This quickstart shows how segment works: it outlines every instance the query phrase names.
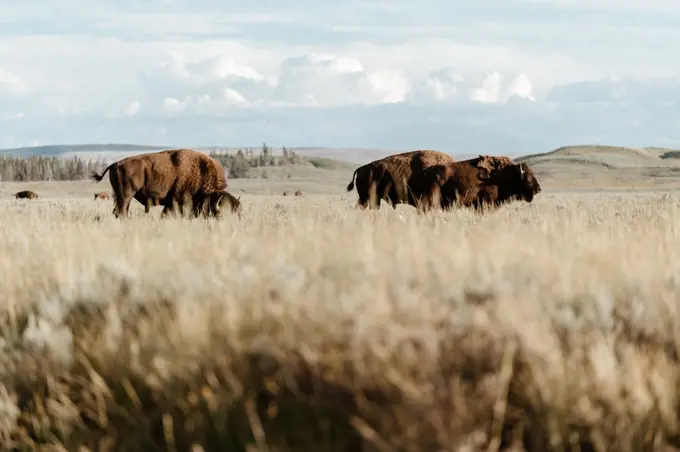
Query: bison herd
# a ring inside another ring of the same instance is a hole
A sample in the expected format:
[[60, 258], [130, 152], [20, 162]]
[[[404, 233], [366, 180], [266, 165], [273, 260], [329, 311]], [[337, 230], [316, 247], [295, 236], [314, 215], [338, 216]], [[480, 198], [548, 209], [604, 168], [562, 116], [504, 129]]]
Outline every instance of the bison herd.
[[529, 203], [541, 191], [541, 187], [531, 168], [524, 163], [517, 163], [504, 156], [480, 155], [474, 158], [458, 162], [449, 155], [442, 152], [431, 150], [418, 150], [393, 155], [371, 162], [356, 169], [347, 188], [348, 192], [353, 190], [355, 185], [359, 196], [357, 206], [361, 208], [379, 208], [382, 199], [395, 208], [397, 204], [404, 203], [416, 207], [420, 212], [438, 208], [449, 210], [455, 205], [475, 208], [494, 207], [513, 200], [523, 200]]
[[[421, 212], [439, 208], [448, 210], [455, 206], [479, 208], [499, 205], [514, 200], [530, 202], [541, 191], [541, 187], [531, 168], [524, 163], [517, 163], [504, 156], [483, 155], [459, 162], [447, 154], [432, 150], [418, 150], [393, 155], [368, 163], [356, 169], [347, 188], [348, 193], [356, 187], [359, 196], [357, 208], [379, 208], [382, 200], [394, 207], [401, 203], [413, 206]], [[114, 202], [113, 214], [117, 217], [128, 216], [131, 200], [136, 200], [145, 207], [146, 214], [152, 206], [163, 206], [162, 218], [173, 212], [183, 215], [187, 212], [193, 217], [219, 217], [224, 206], [240, 216], [242, 211], [240, 199], [227, 192], [227, 173], [218, 161], [203, 153], [188, 149], [171, 149], [122, 159], [110, 165], [100, 174], [93, 172], [90, 178], [99, 183], [108, 171]], [[15, 194], [16, 199], [38, 199], [37, 193], [26, 190]], [[93, 199], [111, 199], [108, 192], [98, 192]], [[301, 196], [303, 192], [297, 191], [294, 196]]]

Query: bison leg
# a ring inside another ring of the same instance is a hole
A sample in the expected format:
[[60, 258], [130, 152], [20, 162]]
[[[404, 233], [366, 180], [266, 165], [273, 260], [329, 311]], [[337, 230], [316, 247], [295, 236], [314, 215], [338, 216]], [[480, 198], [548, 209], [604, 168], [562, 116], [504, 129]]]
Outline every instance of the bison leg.
[[381, 202], [381, 196], [378, 192], [378, 183], [374, 180], [372, 180], [369, 185], [368, 192], [368, 205], [370, 209], [374, 209], [379, 210]]
[[458, 197], [457, 204], [465, 207], [469, 207], [473, 206], [480, 190], [473, 188], [469, 188], [464, 191], [463, 195]]
[[129, 215], [129, 205], [134, 196], [135, 192], [130, 185], [129, 181], [121, 171], [117, 168], [112, 168], [109, 173], [110, 182], [113, 190], [115, 201], [115, 206], [113, 212], [116, 218]]
[[150, 198], [144, 195], [141, 190], [135, 193], [134, 198], [136, 200], [145, 207], [145, 214], [149, 214], [150, 208], [153, 204], [153, 200]]

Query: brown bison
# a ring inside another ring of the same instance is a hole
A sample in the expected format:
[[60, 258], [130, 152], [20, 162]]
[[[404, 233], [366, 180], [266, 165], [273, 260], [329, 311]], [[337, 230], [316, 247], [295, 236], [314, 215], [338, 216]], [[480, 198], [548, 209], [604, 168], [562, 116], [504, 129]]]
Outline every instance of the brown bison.
[[514, 200], [532, 202], [535, 196], [542, 191], [541, 186], [536, 177], [532, 169], [525, 163], [519, 163], [506, 166], [493, 174], [481, 184], [479, 192], [473, 204], [476, 208], [487, 207], [485, 206], [497, 207], [501, 205]]
[[294, 195], [297, 196], [301, 196], [304, 194], [299, 190], [297, 191], [296, 191]]
[[468, 206], [473, 205], [480, 186], [484, 180], [488, 179], [492, 171], [488, 167], [488, 161], [478, 158], [428, 167], [417, 173], [413, 174], [409, 182], [408, 204], [412, 205], [420, 211], [426, 211], [437, 207], [448, 208], [454, 201], [461, 205]]
[[222, 191], [208, 194], [202, 199], [197, 199], [192, 212], [193, 217], [198, 217], [202, 212], [206, 218], [211, 216], [219, 218], [224, 207], [228, 204], [229, 211], [241, 217], [242, 207], [240, 200], [240, 196], [236, 197], [227, 191]]
[[163, 216], [173, 210], [176, 203], [181, 214], [184, 214], [184, 204], [212, 193], [223, 191], [227, 186], [227, 174], [219, 162], [205, 154], [189, 149], [174, 149], [152, 153], [139, 155], [122, 159], [108, 166], [101, 175], [93, 172], [91, 178], [97, 182], [101, 181], [108, 170], [115, 201], [115, 206], [113, 212], [115, 216], [128, 215], [130, 202], [134, 198], [145, 206], [145, 212], [148, 212], [151, 205], [164, 205]]
[[352, 180], [347, 187], [348, 192], [352, 191], [356, 182], [356, 186], [359, 197], [357, 207], [365, 208], [367, 207], [380, 209], [381, 200], [385, 200], [395, 208], [397, 203], [408, 203], [408, 181], [414, 172], [418, 172], [433, 165], [451, 163], [456, 161], [453, 157], [440, 151], [430, 150], [416, 150], [403, 153], [392, 155], [373, 161], [358, 168], [354, 171]]
[[108, 192], [100, 192], [94, 194], [94, 200], [101, 199], [110, 199], [110, 196]]
[[29, 199], [33, 200], [34, 199], [38, 199], [38, 194], [32, 191], [28, 190], [23, 190], [25, 191], [20, 191], [15, 194], [15, 199]]
[[438, 207], [449, 209], [453, 204], [477, 208], [488, 204], [497, 205], [513, 199], [523, 199], [530, 203], [536, 194], [542, 190], [531, 168], [524, 163], [509, 163], [510, 159], [504, 158], [490, 159], [485, 155], [473, 159], [430, 167], [413, 176], [411, 182], [411, 191], [409, 195], [409, 203], [422, 211]]

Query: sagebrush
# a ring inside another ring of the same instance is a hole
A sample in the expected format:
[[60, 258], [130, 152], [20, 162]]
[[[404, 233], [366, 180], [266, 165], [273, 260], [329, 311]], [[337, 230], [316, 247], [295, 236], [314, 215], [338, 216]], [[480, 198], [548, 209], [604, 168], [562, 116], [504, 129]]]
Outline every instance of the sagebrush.
[[67, 450], [153, 451], [157, 450], [382, 451], [568, 450], [629, 451], [671, 450], [679, 446], [678, 298], [680, 294], [680, 209], [676, 194], [541, 195], [532, 204], [518, 203], [479, 215], [469, 210], [419, 215], [409, 206], [356, 212], [353, 197], [318, 196], [301, 199], [243, 195], [243, 218], [226, 216], [220, 220], [158, 219], [158, 211], [121, 221], [113, 218], [108, 203], [81, 201], [0, 201], [0, 259], [3, 287], [0, 314], [0, 441], [9, 449], [32, 450], [41, 445], [60, 445]]

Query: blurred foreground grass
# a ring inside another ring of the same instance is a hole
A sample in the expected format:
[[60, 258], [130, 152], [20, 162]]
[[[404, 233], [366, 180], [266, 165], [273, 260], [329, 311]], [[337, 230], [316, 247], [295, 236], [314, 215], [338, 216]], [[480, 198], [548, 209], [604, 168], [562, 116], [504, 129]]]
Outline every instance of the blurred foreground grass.
[[678, 299], [680, 294], [680, 210], [676, 195], [654, 194], [639, 195], [540, 195], [534, 204], [516, 204], [482, 216], [466, 211], [420, 216], [408, 207], [370, 212], [354, 211], [354, 198], [323, 196], [285, 200], [264, 196], [243, 197], [243, 220], [227, 217], [219, 221], [157, 220], [159, 210], [121, 222], [112, 217], [110, 203], [78, 201], [0, 202], [0, 272], [0, 443], [8, 450], [32, 450], [50, 444], [56, 450], [163, 451], [167, 450], [370, 451], [580, 450], [617, 451], [675, 450], [679, 445]]

